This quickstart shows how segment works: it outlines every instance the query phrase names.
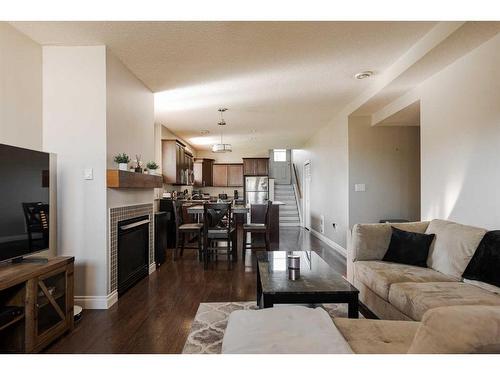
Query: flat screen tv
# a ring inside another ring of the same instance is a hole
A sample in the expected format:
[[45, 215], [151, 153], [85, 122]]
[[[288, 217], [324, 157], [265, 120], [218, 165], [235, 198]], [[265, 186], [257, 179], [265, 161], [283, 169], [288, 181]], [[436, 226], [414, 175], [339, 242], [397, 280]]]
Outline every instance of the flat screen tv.
[[0, 262], [11, 259], [14, 261], [21, 260], [23, 256], [45, 250], [49, 248], [49, 233], [50, 197], [49, 184], [50, 154], [32, 150], [0, 144]]

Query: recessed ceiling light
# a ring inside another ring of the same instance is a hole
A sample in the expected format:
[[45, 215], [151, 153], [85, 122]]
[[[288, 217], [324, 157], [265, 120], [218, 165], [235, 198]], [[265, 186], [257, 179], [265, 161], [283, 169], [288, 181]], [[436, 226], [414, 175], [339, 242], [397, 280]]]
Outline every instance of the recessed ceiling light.
[[201, 135], [206, 135], [210, 133], [210, 131], [206, 129], [200, 131]]
[[359, 80], [371, 77], [373, 74], [373, 72], [371, 71], [362, 71], [364, 72], [360, 72], [354, 75], [354, 78], [359, 79]]

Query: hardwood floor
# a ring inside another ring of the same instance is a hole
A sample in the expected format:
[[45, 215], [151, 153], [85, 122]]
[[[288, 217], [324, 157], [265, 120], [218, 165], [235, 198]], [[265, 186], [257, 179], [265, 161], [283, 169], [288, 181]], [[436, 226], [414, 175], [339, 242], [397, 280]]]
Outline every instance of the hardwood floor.
[[[200, 302], [249, 301], [255, 299], [256, 291], [256, 264], [254, 256], [247, 256], [244, 264], [242, 257], [229, 268], [226, 259], [222, 258], [208, 270], [203, 270], [203, 264], [198, 261], [195, 250], [187, 249], [182, 259], [174, 262], [170, 251], [164, 264], [147, 278], [141, 281], [120, 298], [116, 304], [108, 310], [85, 310], [81, 321], [76, 324], [73, 331], [47, 348], [46, 353], [181, 353], [192, 322]], [[335, 269], [344, 275], [346, 270], [345, 259], [327, 245], [302, 228], [294, 227], [285, 227], [280, 230], [280, 250], [315, 250]]]

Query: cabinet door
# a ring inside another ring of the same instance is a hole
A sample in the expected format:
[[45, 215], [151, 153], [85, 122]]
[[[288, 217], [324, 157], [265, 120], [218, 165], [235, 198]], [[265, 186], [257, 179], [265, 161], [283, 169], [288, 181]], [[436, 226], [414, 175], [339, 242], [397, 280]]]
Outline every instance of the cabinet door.
[[238, 187], [243, 186], [243, 165], [239, 164], [232, 164], [227, 166], [227, 174], [228, 186], [234, 187]]
[[244, 175], [251, 176], [256, 175], [256, 160], [254, 159], [244, 159], [243, 162]]
[[256, 159], [256, 175], [268, 175], [269, 168], [268, 167], [269, 160], [267, 159]]
[[214, 164], [213, 167], [213, 186], [223, 187], [227, 186], [227, 165], [223, 164]]
[[194, 177], [194, 185], [197, 186], [205, 186], [204, 179], [203, 166], [204, 168], [203, 162], [195, 162], [193, 167]]
[[204, 186], [213, 186], [213, 160], [204, 160], [203, 163], [203, 178]]

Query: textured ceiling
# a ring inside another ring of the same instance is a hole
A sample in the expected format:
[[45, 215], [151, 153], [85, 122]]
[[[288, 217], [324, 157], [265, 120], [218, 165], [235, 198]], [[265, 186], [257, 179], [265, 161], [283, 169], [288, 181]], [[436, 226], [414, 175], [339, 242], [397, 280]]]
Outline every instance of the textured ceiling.
[[[258, 153], [269, 148], [300, 147], [316, 130], [325, 125], [332, 116], [367, 87], [373, 80], [434, 26], [435, 22], [15, 22], [11, 24], [42, 45], [89, 45], [104, 44], [142, 81], [155, 93], [156, 120], [192, 143], [199, 149], [207, 148], [218, 136], [218, 106], [227, 106], [225, 140], [250, 153]], [[355, 72], [372, 69], [376, 74], [369, 80], [358, 81], [352, 78]], [[200, 132], [203, 128], [211, 131], [208, 136], [201, 137]]]

